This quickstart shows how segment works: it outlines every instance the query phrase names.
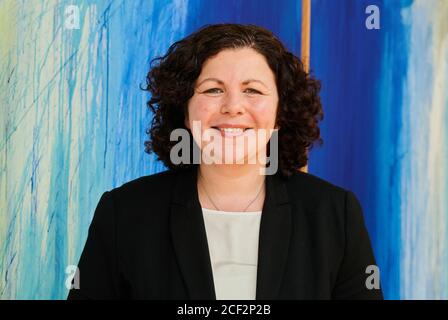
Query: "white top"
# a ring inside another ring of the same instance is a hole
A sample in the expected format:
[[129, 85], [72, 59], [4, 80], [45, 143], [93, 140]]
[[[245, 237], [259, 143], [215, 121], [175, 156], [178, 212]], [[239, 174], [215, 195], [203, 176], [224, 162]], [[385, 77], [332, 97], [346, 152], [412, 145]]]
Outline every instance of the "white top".
[[213, 210], [202, 208], [208, 243], [212, 267], [216, 297], [217, 300], [255, 300], [256, 294], [256, 285], [258, 254], [258, 249], [259, 231], [262, 211], [244, 212], [230, 212]]

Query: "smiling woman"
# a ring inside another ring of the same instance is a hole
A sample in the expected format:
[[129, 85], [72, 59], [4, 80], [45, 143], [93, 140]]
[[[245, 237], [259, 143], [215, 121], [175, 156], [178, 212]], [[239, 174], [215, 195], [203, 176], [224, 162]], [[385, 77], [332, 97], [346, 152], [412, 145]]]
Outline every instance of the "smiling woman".
[[[361, 207], [354, 194], [311, 175], [297, 170], [307, 164], [307, 154], [313, 143], [320, 140], [318, 123], [322, 118], [322, 108], [318, 94], [320, 83], [303, 70], [303, 65], [270, 31], [254, 25], [219, 24], [205, 27], [172, 45], [165, 56], [156, 59], [147, 76], [147, 89], [152, 94], [148, 105], [155, 115], [148, 131], [150, 140], [145, 143], [147, 152], [154, 152], [169, 169], [164, 172], [139, 178], [103, 194], [95, 212], [86, 244], [79, 263], [78, 288], [70, 290], [69, 299], [103, 298], [173, 299], [382, 299], [382, 293], [376, 277], [367, 277], [375, 262]], [[173, 130], [186, 130], [191, 142], [186, 159], [194, 158], [194, 147], [204, 156], [210, 148], [214, 150], [213, 159], [218, 161], [196, 163], [172, 161], [172, 151], [177, 142], [170, 139]], [[267, 174], [266, 159], [274, 155], [279, 171]], [[257, 142], [246, 147], [246, 138]], [[230, 162], [222, 161], [230, 155]]]
[[[197, 131], [192, 131], [195, 141], [205, 149], [210, 143], [215, 144], [211, 149], [216, 150], [218, 154], [214, 154], [213, 160], [220, 164], [224, 162], [228, 164], [237, 163], [249, 163], [252, 158], [257, 157], [260, 162], [260, 155], [267, 155], [266, 149], [270, 136], [265, 136], [265, 143], [247, 143], [247, 149], [244, 139], [233, 139], [239, 137], [256, 140], [259, 132], [270, 134], [276, 125], [276, 116], [278, 105], [278, 97], [275, 77], [268, 65], [264, 56], [253, 49], [245, 48], [223, 50], [206, 61], [198, 78], [194, 94], [190, 99], [188, 105], [188, 113], [185, 119], [186, 128], [191, 129], [194, 121], [198, 121], [201, 125], [201, 136], [196, 136]], [[203, 133], [209, 129], [215, 129], [221, 134], [213, 139]], [[246, 79], [249, 74], [253, 79]], [[202, 140], [206, 136], [206, 141]]]
[[[307, 164], [309, 150], [315, 142], [322, 143], [318, 123], [324, 117], [319, 97], [320, 83], [304, 71], [301, 61], [284, 47], [282, 43], [268, 30], [252, 25], [223, 24], [205, 27], [172, 45], [165, 56], [153, 60], [154, 65], [147, 77], [147, 89], [153, 95], [147, 105], [154, 113], [153, 123], [148, 132], [151, 139], [145, 143], [147, 153], [154, 152], [168, 168], [177, 169], [189, 166], [194, 161], [184, 164], [173, 164], [170, 158], [170, 150], [176, 142], [169, 139], [172, 130], [178, 128], [187, 128], [194, 120], [211, 117], [211, 123], [202, 123], [203, 130], [221, 124], [235, 128], [239, 125], [252, 126], [256, 129], [283, 128], [278, 133], [279, 165], [282, 175], [289, 176]], [[220, 117], [211, 114], [218, 110], [228, 116]], [[256, 121], [263, 121], [257, 125]]]

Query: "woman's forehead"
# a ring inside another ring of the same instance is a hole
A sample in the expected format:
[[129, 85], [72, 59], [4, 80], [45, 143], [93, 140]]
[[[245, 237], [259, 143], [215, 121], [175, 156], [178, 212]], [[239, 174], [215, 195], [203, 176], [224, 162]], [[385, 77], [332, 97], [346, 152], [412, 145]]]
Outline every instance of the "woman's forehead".
[[216, 67], [223, 64], [235, 65], [256, 66], [262, 64], [267, 64], [266, 58], [261, 54], [255, 50], [251, 48], [240, 48], [238, 49], [225, 49], [214, 55], [208, 58], [203, 64], [203, 68], [208, 67]]
[[237, 81], [246, 84], [252, 82], [257, 82], [264, 85], [274, 80], [274, 75], [267, 62], [264, 56], [250, 48], [245, 48], [243, 49], [238, 49], [224, 50], [209, 59], [203, 64], [200, 76], [198, 78], [198, 85], [208, 81], [213, 81], [219, 84], [223, 84], [229, 81]]

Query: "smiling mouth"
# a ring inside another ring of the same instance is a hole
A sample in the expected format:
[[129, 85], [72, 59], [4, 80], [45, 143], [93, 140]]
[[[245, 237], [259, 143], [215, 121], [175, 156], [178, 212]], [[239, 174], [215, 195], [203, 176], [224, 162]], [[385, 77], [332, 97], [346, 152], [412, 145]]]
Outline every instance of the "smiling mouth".
[[226, 136], [237, 136], [242, 134], [248, 130], [252, 129], [254, 129], [249, 127], [247, 128], [228, 128], [210, 127], [221, 132], [221, 135], [225, 137]]

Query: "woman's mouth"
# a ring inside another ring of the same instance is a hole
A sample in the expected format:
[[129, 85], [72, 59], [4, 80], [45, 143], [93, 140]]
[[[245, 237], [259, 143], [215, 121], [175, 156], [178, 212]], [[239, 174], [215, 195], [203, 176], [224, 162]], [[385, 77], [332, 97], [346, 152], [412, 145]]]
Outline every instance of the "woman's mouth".
[[248, 128], [238, 127], [212, 127], [212, 128], [217, 130], [220, 131], [222, 137], [234, 137], [242, 135], [248, 130], [252, 129], [254, 128], [246, 127]]

